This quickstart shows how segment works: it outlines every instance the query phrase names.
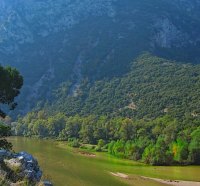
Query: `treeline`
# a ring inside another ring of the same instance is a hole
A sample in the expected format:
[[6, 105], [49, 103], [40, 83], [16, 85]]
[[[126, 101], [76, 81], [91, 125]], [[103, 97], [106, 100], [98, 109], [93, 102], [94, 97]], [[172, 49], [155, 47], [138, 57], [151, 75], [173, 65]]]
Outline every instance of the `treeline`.
[[76, 143], [98, 144], [98, 150], [102, 150], [100, 148], [106, 148], [109, 153], [121, 158], [125, 158], [142, 161], [148, 164], [159, 165], [184, 164], [200, 164], [200, 120], [196, 117], [186, 117], [181, 120], [174, 119], [174, 118], [167, 115], [151, 120], [144, 119], [136, 120], [120, 117], [110, 118], [105, 116], [97, 117], [93, 115], [83, 117], [76, 115], [77, 116], [68, 117], [62, 113], [51, 115], [44, 111], [40, 111], [38, 112], [32, 112], [28, 114], [23, 118], [19, 118], [18, 122], [12, 123], [12, 132], [16, 135], [46, 137], [56, 138], [62, 140], [74, 141]]

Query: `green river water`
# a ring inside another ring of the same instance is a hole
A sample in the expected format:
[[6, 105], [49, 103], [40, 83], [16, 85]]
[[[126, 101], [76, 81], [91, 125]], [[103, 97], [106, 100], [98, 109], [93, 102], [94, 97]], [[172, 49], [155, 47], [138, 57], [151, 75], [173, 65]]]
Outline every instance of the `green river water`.
[[18, 152], [19, 151], [26, 151], [32, 155], [37, 158], [45, 176], [44, 177], [52, 181], [55, 186], [109, 186], [144, 185], [153, 186], [164, 185], [152, 182], [146, 183], [146, 182], [138, 184], [139, 178], [137, 181], [138, 176], [134, 176], [132, 180], [127, 180], [113, 176], [109, 172], [118, 172], [127, 174], [131, 176], [135, 175], [140, 175], [159, 178], [168, 179], [188, 180], [193, 181], [200, 181], [200, 166], [188, 166], [182, 167], [178, 166], [168, 167], [158, 167], [148, 166], [135, 162], [127, 160], [118, 159], [109, 155], [105, 153], [97, 153], [96, 157], [92, 157], [84, 156], [79, 153], [73, 149], [68, 147], [61, 142], [55, 142], [51, 140], [43, 140], [27, 138], [17, 137], [12, 137], [8, 140], [13, 143], [13, 149]]

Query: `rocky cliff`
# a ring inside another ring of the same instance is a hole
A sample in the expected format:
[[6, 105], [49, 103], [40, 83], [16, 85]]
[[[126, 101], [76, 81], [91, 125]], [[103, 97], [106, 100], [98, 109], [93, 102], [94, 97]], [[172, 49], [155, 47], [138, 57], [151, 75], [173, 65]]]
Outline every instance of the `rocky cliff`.
[[77, 96], [80, 91], [80, 83], [84, 80], [91, 82], [105, 78], [111, 78], [123, 75], [129, 71], [131, 61], [144, 51], [149, 51], [154, 54], [164, 57], [179, 61], [185, 61], [195, 63], [199, 63], [200, 55], [200, 21], [199, 14], [200, 2], [197, 0], [176, 0], [172, 1], [164, 0], [156, 0], [152, 1], [146, 0], [129, 0], [125, 1], [119, 0], [59, 0], [55, 1], [51, 0], [0, 0], [0, 63], [7, 64], [17, 67], [22, 73], [25, 79], [25, 84], [21, 95], [20, 102], [17, 113], [25, 113], [37, 105], [42, 106], [47, 100], [51, 100], [53, 90], [57, 89], [63, 83], [67, 84], [69, 91], [64, 93], [70, 96]]

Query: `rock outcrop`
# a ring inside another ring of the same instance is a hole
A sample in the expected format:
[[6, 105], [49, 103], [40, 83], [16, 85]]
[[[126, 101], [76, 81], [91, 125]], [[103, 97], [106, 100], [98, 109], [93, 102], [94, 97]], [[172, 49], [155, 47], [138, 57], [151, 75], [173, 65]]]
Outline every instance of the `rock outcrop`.
[[40, 168], [36, 159], [31, 155], [25, 152], [14, 153], [4, 150], [0, 150], [0, 184], [2, 183], [1, 182], [5, 185], [11, 186], [24, 185], [28, 183], [30, 185], [52, 185], [51, 183], [47, 181], [41, 182], [42, 172]]

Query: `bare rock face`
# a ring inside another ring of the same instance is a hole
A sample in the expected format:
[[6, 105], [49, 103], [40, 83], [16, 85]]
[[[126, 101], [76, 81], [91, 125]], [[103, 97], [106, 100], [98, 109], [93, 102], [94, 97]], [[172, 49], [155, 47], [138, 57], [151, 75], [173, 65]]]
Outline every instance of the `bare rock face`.
[[156, 22], [155, 27], [157, 32], [153, 40], [157, 46], [164, 48], [170, 48], [174, 46], [175, 47], [180, 47], [185, 45], [189, 36], [185, 33], [182, 33], [180, 29], [179, 31], [178, 28], [167, 18], [163, 18], [165, 19], [161, 19]]
[[[198, 0], [156, 0], [150, 3], [145, 0], [127, 0], [126, 2], [121, 0], [78, 0], [74, 1], [70, 0], [43, 0], [38, 1], [32, 0], [0, 0], [0, 63], [7, 65], [11, 65], [18, 68], [24, 77], [25, 81], [18, 107], [16, 113], [24, 114], [37, 105], [40, 106], [44, 105], [46, 101], [51, 101], [54, 90], [65, 82], [70, 84], [69, 91], [65, 95], [78, 95], [81, 82], [86, 78], [90, 82], [96, 80], [100, 80], [106, 77], [113, 77], [120, 76], [127, 73], [131, 62], [141, 53], [145, 51], [149, 51], [158, 55], [162, 54], [173, 59], [184, 60], [194, 63], [199, 63], [200, 59], [199, 51], [200, 39], [200, 14], [199, 12], [200, 4]], [[79, 56], [81, 56], [81, 63], [77, 63]], [[169, 52], [172, 56], [167, 56]]]
[[[80, 24], [89, 19], [98, 19], [104, 17], [104, 19], [109, 19], [116, 22], [116, 24], [123, 24], [118, 20], [122, 15], [123, 17], [122, 21], [124, 25], [128, 24], [131, 29], [131, 23], [135, 22], [134, 17], [139, 12], [142, 14], [141, 8], [145, 8], [146, 4], [142, 0], [140, 4], [127, 2], [123, 4], [120, 0], [79, 0], [75, 1], [67, 0], [60, 0], [56, 1], [48, 0], [44, 1], [24, 0], [2, 0], [0, 3], [0, 43], [0, 52], [7, 54], [14, 54], [15, 52], [19, 52], [21, 45], [28, 44], [33, 44], [42, 38], [47, 38], [53, 34], [64, 32], [68, 35], [67, 32], [75, 26]], [[154, 21], [154, 27], [160, 29], [160, 31], [155, 38], [157, 44], [162, 47], [170, 47], [172, 42], [176, 42], [186, 33], [182, 28], [178, 29], [167, 16], [161, 14], [167, 12], [167, 10], [162, 12], [158, 12], [156, 16], [159, 20], [149, 17], [149, 21]], [[177, 0], [172, 3], [172, 6], [177, 6], [177, 9], [181, 9], [185, 11], [193, 11], [199, 3], [198, 1]], [[131, 11], [127, 12], [126, 6], [130, 4]], [[124, 37], [122, 33], [118, 33], [119, 39]], [[156, 12], [153, 12], [151, 16], [155, 16]], [[138, 25], [134, 23], [134, 27], [138, 27]], [[163, 1], [163, 5], [166, 5], [165, 1]], [[129, 13], [132, 18], [127, 16]], [[164, 18], [159, 19], [161, 15]], [[64, 39], [68, 41], [68, 38]], [[122, 7], [117, 7], [121, 5]], [[124, 12], [123, 10], [124, 5]]]
[[[44, 38], [52, 34], [67, 30], [71, 28], [82, 20], [90, 16], [98, 16], [107, 15], [108, 17], [112, 17], [115, 15], [115, 11], [113, 9], [111, 1], [105, 0], [98, 0], [94, 1], [90, 0], [78, 0], [73, 3], [69, 0], [61, 0], [55, 1], [49, 0], [45, 1], [23, 0], [16, 0], [12, 1], [2, 0], [0, 6], [0, 33], [1, 37], [0, 40], [1, 52], [8, 54], [12, 54], [19, 50], [19, 45], [26, 44], [30, 44], [36, 42], [34, 41], [41, 37]], [[6, 46], [5, 43], [9, 43]], [[13, 47], [13, 42], [15, 44]]]

